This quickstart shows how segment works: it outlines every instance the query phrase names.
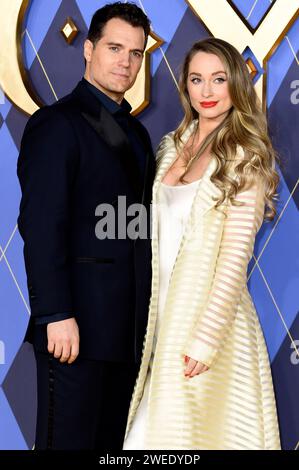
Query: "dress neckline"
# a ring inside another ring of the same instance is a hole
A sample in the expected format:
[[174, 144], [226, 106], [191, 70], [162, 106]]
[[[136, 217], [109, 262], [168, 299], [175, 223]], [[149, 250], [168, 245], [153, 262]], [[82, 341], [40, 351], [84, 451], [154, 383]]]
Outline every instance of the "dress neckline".
[[199, 179], [194, 181], [190, 183], [178, 185], [169, 185], [162, 182], [160, 184], [165, 187], [168, 188], [184, 188], [189, 187], [193, 185], [195, 185], [195, 184], [200, 182], [202, 178]]

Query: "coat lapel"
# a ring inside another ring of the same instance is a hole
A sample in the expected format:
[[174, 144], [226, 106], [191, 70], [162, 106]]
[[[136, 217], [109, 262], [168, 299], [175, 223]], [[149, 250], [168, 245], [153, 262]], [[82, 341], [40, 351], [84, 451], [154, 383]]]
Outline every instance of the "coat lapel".
[[[196, 227], [198, 219], [215, 206], [221, 193], [219, 189], [210, 179], [217, 166], [216, 158], [212, 158], [209, 163], [202, 177], [193, 200], [190, 212], [182, 237], [179, 247], [177, 256], [181, 253], [188, 239], [188, 234], [192, 233]], [[158, 168], [153, 188], [153, 240], [156, 240], [156, 245], [153, 244], [153, 258], [154, 256], [158, 267], [158, 246], [159, 242], [158, 235], [158, 200], [157, 195], [162, 179], [174, 161], [177, 155], [172, 133], [166, 136], [166, 141], [159, 150], [157, 155], [158, 161]], [[194, 121], [183, 135], [183, 144], [187, 141], [194, 127], [195, 123]]]
[[[196, 206], [196, 211], [201, 213], [202, 215], [215, 205], [221, 193], [218, 187], [209, 179], [216, 169], [217, 163], [215, 158], [212, 158], [202, 177], [193, 201], [192, 209], [190, 214], [190, 218]], [[160, 148], [157, 155], [158, 165], [157, 171], [154, 183], [153, 194], [153, 201], [157, 202], [157, 192], [160, 186], [162, 180], [169, 169], [174, 162], [177, 156], [177, 152], [173, 138], [173, 133], [166, 135], [165, 141]], [[182, 137], [183, 144], [185, 144], [189, 138], [197, 122], [193, 121]]]
[[216, 169], [217, 165], [216, 159], [213, 156], [203, 175], [194, 198], [194, 203], [192, 207], [192, 211], [194, 211], [194, 206], [196, 206], [196, 211], [201, 213], [203, 215], [209, 210], [216, 205], [218, 199], [221, 194], [221, 192], [217, 186], [212, 182], [210, 178]]

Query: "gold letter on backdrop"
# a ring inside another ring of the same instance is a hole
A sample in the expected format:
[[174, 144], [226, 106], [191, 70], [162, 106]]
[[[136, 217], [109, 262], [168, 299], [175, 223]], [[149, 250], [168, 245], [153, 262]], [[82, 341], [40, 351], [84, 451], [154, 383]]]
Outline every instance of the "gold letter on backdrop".
[[38, 104], [31, 97], [24, 83], [24, 77], [20, 68], [21, 50], [21, 30], [24, 16], [30, 0], [10, 0], [1, 3], [0, 20], [0, 45], [1, 49], [0, 60], [0, 83], [5, 93], [12, 102], [22, 110], [30, 115], [38, 109]]
[[[213, 35], [229, 42], [237, 48], [241, 54], [248, 45], [262, 66], [264, 59], [283, 31], [287, 26], [298, 8], [298, 0], [277, 0], [255, 33], [252, 34], [226, 0], [186, 0], [189, 5], [192, 9], [200, 18]], [[255, 87], [258, 94], [261, 99], [263, 94], [263, 81], [259, 79]], [[214, 12], [217, 5], [217, 13]]]
[[[1, 50], [0, 59], [0, 84], [7, 97], [20, 109], [30, 115], [38, 109], [40, 105], [38, 97], [30, 87], [23, 61], [21, 40], [23, 31], [23, 25], [24, 19], [30, 0], [8, 0], [1, 2], [0, 11], [0, 46]], [[134, 86], [126, 95], [132, 106], [134, 115], [146, 107], [149, 101], [150, 77], [149, 54], [162, 44], [162, 40], [152, 32], [148, 41], [142, 68]], [[82, 62], [83, 60], [83, 50], [82, 52]]]

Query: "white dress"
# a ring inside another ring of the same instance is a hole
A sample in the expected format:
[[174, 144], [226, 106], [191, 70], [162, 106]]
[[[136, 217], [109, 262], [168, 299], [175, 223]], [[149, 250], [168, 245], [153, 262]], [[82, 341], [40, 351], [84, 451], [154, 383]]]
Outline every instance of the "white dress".
[[161, 183], [158, 192], [158, 216], [159, 238], [159, 294], [158, 313], [154, 339], [153, 351], [145, 384], [143, 396], [141, 400], [129, 433], [124, 443], [123, 450], [145, 450], [144, 440], [148, 397], [151, 374], [151, 369], [155, 347], [162, 319], [162, 315], [167, 294], [169, 281], [176, 258], [181, 240], [188, 218], [196, 191], [200, 180], [188, 184], [176, 186], [171, 186]]

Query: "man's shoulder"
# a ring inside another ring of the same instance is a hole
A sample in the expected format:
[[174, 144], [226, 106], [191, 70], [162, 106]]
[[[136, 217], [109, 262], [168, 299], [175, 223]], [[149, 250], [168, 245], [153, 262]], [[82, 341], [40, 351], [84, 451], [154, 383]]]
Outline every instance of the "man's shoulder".
[[76, 107], [76, 101], [73, 97], [73, 96], [72, 92], [53, 103], [49, 105], [46, 105], [42, 107], [33, 114], [32, 117], [47, 117], [52, 118], [50, 117], [60, 115], [64, 115], [70, 110], [74, 110]]
[[150, 137], [149, 133], [147, 129], [138, 118], [132, 115], [130, 115], [131, 120], [135, 127], [138, 132], [139, 133], [143, 136], [147, 138], [150, 142]]
[[53, 126], [59, 128], [60, 126], [65, 127], [69, 127], [69, 121], [71, 117], [75, 115], [76, 111], [76, 104], [71, 93], [52, 104], [43, 106], [36, 111], [32, 115], [29, 119], [26, 126], [25, 131], [29, 131], [38, 126]]
[[76, 128], [74, 124], [74, 114], [69, 107], [70, 100], [66, 97], [53, 104], [43, 106], [34, 113], [32, 115], [27, 122], [22, 136], [20, 152], [24, 151], [24, 149], [33, 149], [41, 145], [45, 145], [51, 148], [62, 146], [62, 143], [68, 143], [68, 145], [76, 146], [78, 139]]

